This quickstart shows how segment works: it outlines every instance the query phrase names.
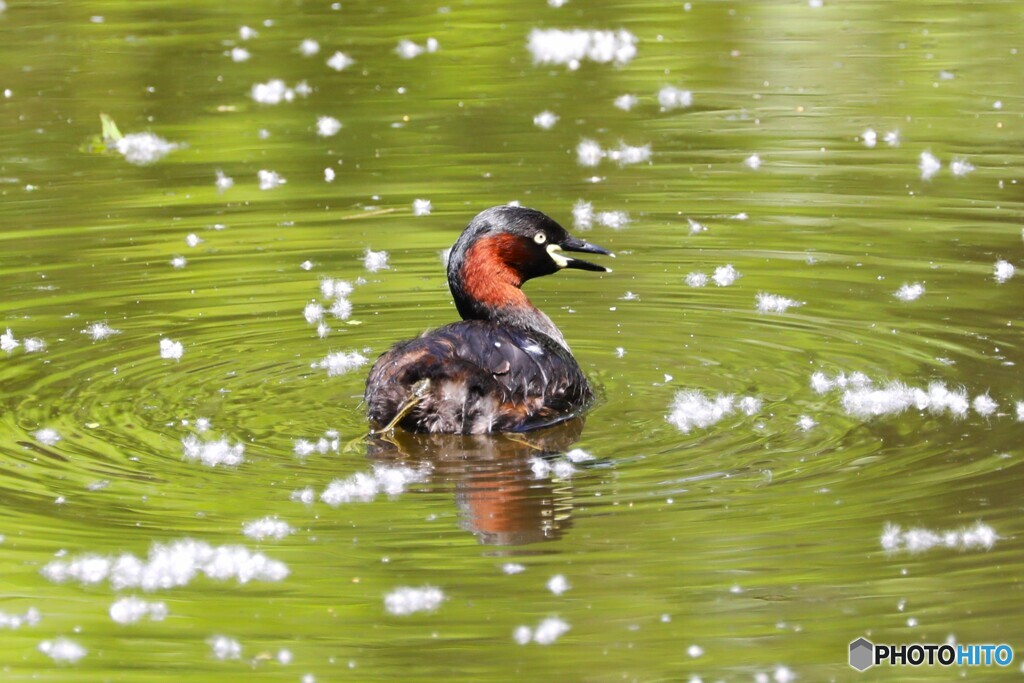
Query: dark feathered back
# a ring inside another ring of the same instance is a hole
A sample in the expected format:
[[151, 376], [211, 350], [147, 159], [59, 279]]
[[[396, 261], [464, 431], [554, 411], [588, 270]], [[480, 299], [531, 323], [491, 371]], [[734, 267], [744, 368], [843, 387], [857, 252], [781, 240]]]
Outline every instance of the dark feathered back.
[[523, 431], [562, 421], [578, 415], [591, 401], [592, 393], [587, 380], [568, 351], [546, 336], [486, 321], [464, 321], [446, 326], [400, 344], [378, 359], [368, 377], [366, 395], [370, 419], [378, 425], [386, 424], [409, 398], [409, 388], [424, 380], [429, 380], [429, 390], [423, 399], [400, 424], [413, 431], [480, 433], [495, 431]]

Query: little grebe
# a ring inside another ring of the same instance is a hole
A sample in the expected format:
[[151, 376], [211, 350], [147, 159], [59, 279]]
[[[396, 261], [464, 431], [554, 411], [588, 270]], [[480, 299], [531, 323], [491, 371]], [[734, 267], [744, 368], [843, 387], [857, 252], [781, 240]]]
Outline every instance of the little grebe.
[[469, 224], [451, 249], [447, 270], [449, 286], [462, 320], [396, 345], [378, 358], [368, 376], [365, 394], [370, 422], [386, 430], [400, 426], [410, 431], [471, 434], [526, 431], [554, 424], [578, 415], [594, 398], [590, 387], [562, 335], [550, 318], [533, 305], [519, 287], [528, 280], [567, 268], [604, 272], [611, 269], [567, 256], [565, 250], [615, 256], [604, 249], [569, 235], [558, 223], [539, 211], [513, 206], [497, 206], [481, 212]]

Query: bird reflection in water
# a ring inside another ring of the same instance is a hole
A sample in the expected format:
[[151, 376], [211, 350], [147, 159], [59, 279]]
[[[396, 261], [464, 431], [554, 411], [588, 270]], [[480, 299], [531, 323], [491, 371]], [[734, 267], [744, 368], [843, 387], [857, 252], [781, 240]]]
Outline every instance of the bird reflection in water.
[[481, 543], [492, 545], [521, 545], [559, 538], [571, 526], [572, 486], [570, 480], [547, 475], [538, 478], [533, 469], [535, 459], [565, 453], [579, 440], [585, 419], [576, 418], [545, 429], [532, 431], [526, 434], [492, 434], [470, 435], [414, 433], [397, 430], [386, 435], [371, 436], [368, 442], [368, 457], [377, 463], [418, 467], [427, 464], [430, 468], [432, 482], [453, 484], [462, 527], [473, 533]]

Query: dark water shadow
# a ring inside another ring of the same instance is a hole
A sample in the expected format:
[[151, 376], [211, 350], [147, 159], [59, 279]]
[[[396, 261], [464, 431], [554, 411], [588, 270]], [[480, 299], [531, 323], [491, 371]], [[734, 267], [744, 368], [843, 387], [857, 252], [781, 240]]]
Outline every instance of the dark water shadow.
[[523, 434], [474, 435], [414, 434], [398, 430], [387, 438], [373, 437], [368, 443], [368, 457], [375, 462], [430, 467], [432, 484], [449, 484], [454, 489], [456, 504], [460, 513], [460, 526], [474, 534], [482, 544], [509, 546], [559, 539], [571, 526], [573, 488], [570, 480], [534, 472], [536, 458], [549, 458], [566, 452], [579, 440], [585, 419], [578, 418], [552, 427]]

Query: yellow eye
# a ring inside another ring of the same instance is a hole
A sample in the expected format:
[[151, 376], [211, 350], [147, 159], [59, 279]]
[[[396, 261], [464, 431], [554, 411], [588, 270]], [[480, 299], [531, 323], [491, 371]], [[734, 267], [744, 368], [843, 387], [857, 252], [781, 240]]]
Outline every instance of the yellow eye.
[[540, 244], [544, 244], [547, 239], [546, 234], [542, 232], [535, 233], [534, 239], [535, 243]]

